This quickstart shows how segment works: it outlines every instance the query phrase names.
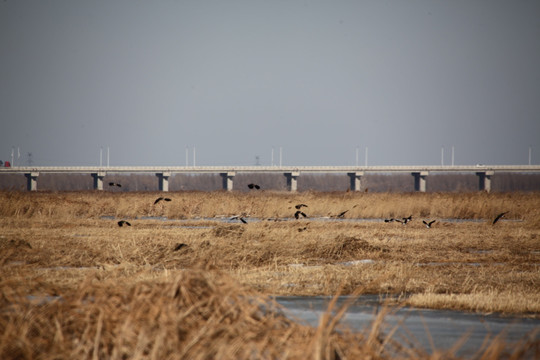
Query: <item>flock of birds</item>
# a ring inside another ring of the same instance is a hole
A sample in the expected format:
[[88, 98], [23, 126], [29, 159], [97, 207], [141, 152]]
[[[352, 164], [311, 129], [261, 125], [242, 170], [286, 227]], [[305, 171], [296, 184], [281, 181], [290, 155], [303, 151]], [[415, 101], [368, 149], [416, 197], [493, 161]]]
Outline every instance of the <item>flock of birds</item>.
[[[296, 210], [294, 214], [294, 219], [306, 218], [309, 216], [301, 209], [309, 206], [305, 204], [301, 203], [294, 206]], [[384, 219], [384, 223], [397, 222], [406, 225], [412, 221], [412, 214], [408, 217], [402, 217], [401, 219], [393, 218], [388, 218]], [[235, 215], [229, 219], [232, 220], [238, 220], [247, 225], [246, 215]], [[492, 225], [494, 225], [509, 212], [507, 211], [498, 214], [492, 221]], [[421, 220], [427, 229], [431, 228], [436, 221], [437, 220]], [[173, 199], [166, 197], [158, 197], [153, 204], [155, 205], [162, 201], [169, 202]], [[253, 183], [247, 185], [250, 190], [259, 190], [261, 189], [260, 185]], [[119, 227], [128, 226], [132, 224], [125, 220], [121, 220], [117, 222]], [[333, 218], [342, 218], [350, 210], [346, 210], [334, 216], [330, 216]], [[109, 186], [114, 187], [122, 187], [121, 183], [109, 182]], [[177, 244], [174, 250], [176, 251], [187, 245], [185, 244]]]

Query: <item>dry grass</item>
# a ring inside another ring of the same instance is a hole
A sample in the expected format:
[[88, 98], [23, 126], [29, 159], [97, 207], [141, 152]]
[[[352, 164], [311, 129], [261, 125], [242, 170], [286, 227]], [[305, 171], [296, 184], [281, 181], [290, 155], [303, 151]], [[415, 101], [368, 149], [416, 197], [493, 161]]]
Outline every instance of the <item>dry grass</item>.
[[[402, 357], [429, 357], [426, 353], [399, 348], [382, 339], [380, 329], [374, 326], [369, 334], [336, 333], [337, 317], [324, 317], [318, 330], [302, 326], [270, 313], [261, 313], [260, 305], [269, 301], [266, 295], [324, 295], [366, 293], [398, 295], [405, 304], [422, 307], [540, 316], [540, 194], [387, 194], [259, 192], [255, 193], [193, 192], [169, 193], [172, 202], [152, 205], [159, 193], [108, 193], [90, 192], [52, 193], [0, 192], [0, 330], [0, 358], [305, 358], [307, 353], [313, 358], [387, 358], [399, 353]], [[405, 217], [413, 214], [413, 222], [405, 226], [395, 223], [352, 221], [358, 218]], [[308, 219], [292, 219], [297, 203], [308, 203]], [[244, 213], [250, 223], [221, 222], [216, 216], [226, 217]], [[491, 219], [500, 211], [508, 211], [507, 220], [492, 226]], [[343, 220], [316, 220], [312, 217], [330, 217], [348, 209]], [[128, 219], [133, 226], [118, 228], [116, 221], [102, 216]], [[432, 229], [425, 229], [420, 220], [438, 219]], [[57, 295], [59, 300], [42, 303], [33, 299]], [[460, 223], [444, 220], [451, 218], [486, 220]], [[163, 216], [177, 221], [161, 221], [142, 217]], [[492, 346], [485, 354], [501, 355]], [[179, 242], [189, 245], [177, 251], [173, 250]]]

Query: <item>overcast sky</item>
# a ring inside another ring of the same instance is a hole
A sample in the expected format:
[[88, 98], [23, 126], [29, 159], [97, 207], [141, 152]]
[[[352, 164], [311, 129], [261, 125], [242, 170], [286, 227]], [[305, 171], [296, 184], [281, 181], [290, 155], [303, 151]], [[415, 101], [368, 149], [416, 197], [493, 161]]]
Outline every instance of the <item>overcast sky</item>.
[[74, 1], [4, 0], [0, 4], [0, 159], [9, 160], [15, 147], [15, 164], [28, 165], [30, 152], [32, 165], [99, 165], [102, 146], [104, 164], [108, 146], [110, 165], [186, 165], [186, 146], [189, 150], [189, 165], [193, 164], [193, 147], [196, 151], [196, 165], [271, 165], [272, 148], [276, 164], [282, 148], [282, 165], [356, 165], [364, 165], [366, 146], [368, 150], [368, 165], [440, 165], [443, 146], [445, 164], [450, 164], [452, 145], [455, 149], [455, 164], [527, 164], [530, 146], [533, 164], [540, 164], [540, 0], [424, 0], [408, 1], [358, 0], [314, 1], [310, 0]]

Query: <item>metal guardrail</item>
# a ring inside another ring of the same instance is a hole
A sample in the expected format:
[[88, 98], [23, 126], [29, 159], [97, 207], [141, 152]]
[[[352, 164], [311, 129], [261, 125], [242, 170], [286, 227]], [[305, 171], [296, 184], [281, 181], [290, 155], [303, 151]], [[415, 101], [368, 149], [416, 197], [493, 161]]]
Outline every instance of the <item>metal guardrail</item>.
[[170, 173], [220, 173], [235, 172], [258, 173], [264, 172], [271, 173], [297, 172], [314, 173], [342, 173], [365, 172], [470, 172], [494, 171], [499, 172], [540, 172], [540, 165], [458, 165], [456, 166], [112, 166], [108, 167], [90, 166], [38, 166], [30, 167], [26, 166], [18, 167], [0, 168], [0, 174], [23, 174], [35, 172], [40, 173], [77, 173], [81, 174], [102, 173], [161, 173], [165, 172]]

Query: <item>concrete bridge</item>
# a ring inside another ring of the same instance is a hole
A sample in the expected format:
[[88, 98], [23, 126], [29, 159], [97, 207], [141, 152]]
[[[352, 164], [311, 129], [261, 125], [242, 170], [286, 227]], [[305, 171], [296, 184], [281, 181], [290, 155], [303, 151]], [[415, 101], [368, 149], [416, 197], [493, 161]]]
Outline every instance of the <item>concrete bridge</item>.
[[297, 191], [297, 179], [303, 173], [344, 173], [350, 178], [350, 190], [355, 191], [361, 191], [361, 179], [367, 173], [410, 173], [414, 179], [414, 187], [415, 191], [425, 192], [428, 175], [432, 173], [475, 173], [479, 180], [479, 190], [489, 192], [491, 188], [491, 178], [496, 172], [533, 173], [540, 172], [540, 165], [475, 165], [463, 166], [458, 166], [177, 166], [173, 167], [127, 166], [101, 167], [82, 166], [58, 167], [20, 167], [0, 168], [0, 174], [23, 174], [27, 179], [27, 189], [31, 191], [37, 191], [38, 178], [40, 174], [49, 173], [82, 174], [88, 174], [92, 176], [95, 190], [103, 190], [103, 179], [107, 174], [128, 173], [155, 174], [158, 179], [160, 191], [169, 191], [168, 178], [173, 174], [219, 173], [223, 180], [223, 190], [233, 191], [234, 178], [237, 173], [281, 173], [286, 177], [288, 191]]

